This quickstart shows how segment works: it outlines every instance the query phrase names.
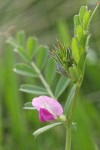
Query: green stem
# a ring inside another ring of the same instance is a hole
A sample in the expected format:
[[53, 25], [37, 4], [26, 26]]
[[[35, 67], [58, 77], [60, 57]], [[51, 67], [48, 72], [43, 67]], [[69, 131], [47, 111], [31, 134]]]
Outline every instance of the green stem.
[[67, 131], [66, 132], [66, 141], [65, 150], [71, 150], [71, 126], [70, 126], [72, 122], [72, 118], [74, 113], [74, 111], [76, 104], [78, 96], [79, 88], [80, 88], [80, 84], [78, 83], [76, 83], [76, 88], [74, 96], [72, 105], [70, 109], [70, 112], [68, 120], [66, 127]]
[[66, 131], [66, 141], [65, 150], [71, 150], [71, 127], [69, 126], [67, 126]]
[[55, 99], [55, 97], [52, 92], [49, 86], [44, 78], [41, 73], [37, 66], [36, 66], [34, 62], [31, 63], [31, 64], [35, 71], [39, 77], [40, 79], [47, 91], [50, 96]]

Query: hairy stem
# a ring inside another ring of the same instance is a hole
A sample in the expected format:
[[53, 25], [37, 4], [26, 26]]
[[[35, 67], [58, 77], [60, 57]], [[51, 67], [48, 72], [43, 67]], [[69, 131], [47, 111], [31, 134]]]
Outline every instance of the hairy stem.
[[55, 98], [55, 97], [52, 92], [48, 84], [42, 75], [40, 71], [37, 66], [36, 66], [34, 62], [31, 63], [31, 64], [35, 71], [38, 75], [40, 79], [47, 91], [49, 95], [53, 98]]

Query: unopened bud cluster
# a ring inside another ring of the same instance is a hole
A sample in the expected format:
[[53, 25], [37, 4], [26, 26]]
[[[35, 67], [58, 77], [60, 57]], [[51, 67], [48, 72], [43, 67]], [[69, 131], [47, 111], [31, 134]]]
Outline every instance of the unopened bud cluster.
[[73, 65], [73, 61], [75, 60], [73, 60], [71, 48], [67, 47], [67, 46], [62, 44], [62, 43], [59, 42], [57, 47], [55, 47], [51, 52], [50, 50], [50, 55], [53, 57], [57, 64], [57, 69], [60, 74], [67, 76], [69, 76], [69, 67], [72, 67]]

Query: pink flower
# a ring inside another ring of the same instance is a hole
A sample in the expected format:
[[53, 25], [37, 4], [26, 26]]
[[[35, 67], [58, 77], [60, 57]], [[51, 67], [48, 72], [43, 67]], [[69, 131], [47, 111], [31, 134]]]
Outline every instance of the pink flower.
[[63, 109], [59, 102], [58, 102], [54, 99], [50, 97], [46, 96], [40, 96], [36, 98], [35, 97], [32, 101], [32, 105], [36, 108], [34, 109], [37, 109], [39, 113], [39, 118], [41, 122], [45, 122], [55, 120], [57, 117], [62, 115], [63, 111]]

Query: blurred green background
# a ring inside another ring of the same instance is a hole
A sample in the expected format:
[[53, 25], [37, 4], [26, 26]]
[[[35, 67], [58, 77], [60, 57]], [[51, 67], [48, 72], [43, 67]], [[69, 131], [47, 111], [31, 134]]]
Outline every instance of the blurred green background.
[[[78, 14], [80, 6], [84, 5], [88, 5], [90, 9], [94, 9], [96, 2], [95, 0], [72, 0], [25, 0], [0, 0], [0, 150], [60, 150], [64, 150], [65, 136], [64, 130], [62, 126], [57, 127], [41, 135], [35, 139], [33, 138], [32, 133], [37, 129], [45, 125], [39, 121], [37, 112], [33, 111], [27, 111], [22, 109], [24, 103], [32, 100], [35, 95], [30, 95], [19, 91], [20, 84], [27, 83], [35, 83], [35, 80], [16, 75], [13, 71], [14, 64], [21, 61], [18, 57], [5, 42], [9, 35], [9, 34], [14, 35], [17, 31], [21, 30], [25, 30], [27, 36], [36, 36], [39, 40], [40, 43], [47, 45], [51, 48], [53, 44], [56, 44], [56, 39], [61, 39], [65, 42], [71, 38], [74, 34], [73, 27], [73, 15]], [[90, 45], [89, 49], [86, 63], [85, 76], [80, 93], [79, 101], [75, 112], [74, 121], [77, 122], [77, 130], [73, 129], [72, 134], [72, 150], [100, 150], [100, 29], [100, 7], [94, 17], [91, 24], [90, 31], [92, 34], [90, 41]], [[58, 99], [65, 99], [70, 89], [70, 85], [61, 96], [62, 97]]]

